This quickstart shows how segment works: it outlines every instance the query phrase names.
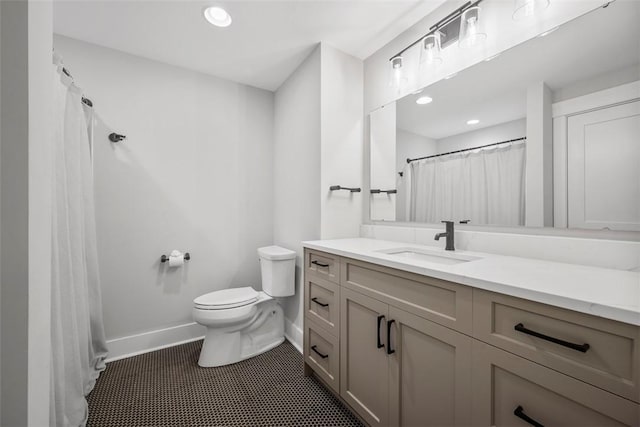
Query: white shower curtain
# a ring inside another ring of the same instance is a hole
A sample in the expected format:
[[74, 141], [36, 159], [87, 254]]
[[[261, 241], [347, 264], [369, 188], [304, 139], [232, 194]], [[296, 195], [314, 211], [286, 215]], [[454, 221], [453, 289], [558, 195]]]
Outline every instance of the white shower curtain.
[[405, 176], [411, 180], [408, 186], [410, 204], [409, 215], [411, 221], [437, 223], [443, 220], [470, 220], [470, 224], [524, 225], [525, 143], [516, 144], [431, 158], [413, 162], [407, 165]]
[[51, 341], [52, 346], [51, 419], [55, 426], [85, 426], [88, 414], [88, 408], [85, 396], [91, 391], [100, 372], [105, 366], [104, 362], [107, 352], [103, 326], [96, 240], [92, 167], [90, 151], [89, 127], [80, 89], [73, 82], [71, 78], [63, 73], [60, 58], [54, 54], [53, 80], [54, 88], [53, 116], [55, 133], [53, 142], [52, 237]]

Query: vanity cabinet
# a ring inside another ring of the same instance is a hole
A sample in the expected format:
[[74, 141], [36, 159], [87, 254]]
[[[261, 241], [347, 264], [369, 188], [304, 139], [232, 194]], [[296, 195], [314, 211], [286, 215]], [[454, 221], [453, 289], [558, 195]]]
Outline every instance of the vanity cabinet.
[[[305, 362], [324, 382], [370, 426], [495, 426], [533, 425], [600, 426], [640, 426], [638, 379], [640, 367], [640, 328], [634, 326], [365, 262], [305, 249]], [[319, 270], [312, 260], [330, 261], [334, 278]]]
[[341, 366], [340, 395], [372, 426], [437, 426], [470, 424], [471, 368], [471, 338], [467, 336], [375, 299], [344, 288], [341, 299]]

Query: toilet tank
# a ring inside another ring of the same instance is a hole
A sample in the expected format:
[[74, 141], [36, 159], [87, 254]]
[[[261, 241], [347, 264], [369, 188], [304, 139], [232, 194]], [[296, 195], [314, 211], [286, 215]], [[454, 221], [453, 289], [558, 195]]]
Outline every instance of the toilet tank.
[[280, 297], [291, 296], [295, 294], [295, 264], [296, 252], [277, 246], [270, 246], [266, 247], [258, 248], [258, 252], [260, 260], [262, 279], [262, 290], [267, 294], [274, 297]]

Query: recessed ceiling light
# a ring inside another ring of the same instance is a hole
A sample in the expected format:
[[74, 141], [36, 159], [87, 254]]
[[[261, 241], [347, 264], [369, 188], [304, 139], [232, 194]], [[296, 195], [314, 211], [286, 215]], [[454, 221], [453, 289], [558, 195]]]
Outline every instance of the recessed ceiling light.
[[466, 124], [470, 125], [474, 125], [479, 123], [480, 121], [477, 119], [472, 119], [466, 122], [468, 123]]
[[559, 27], [555, 27], [551, 29], [540, 34], [538, 37], [544, 37], [556, 31]]
[[446, 80], [450, 79], [458, 75], [458, 73], [453, 73], [445, 77], [445, 81]]
[[220, 7], [209, 7], [204, 10], [204, 16], [206, 20], [210, 23], [215, 26], [222, 27], [228, 27], [232, 22], [231, 17], [227, 11]]
[[416, 101], [417, 104], [422, 105], [428, 104], [432, 102], [433, 100], [431, 97], [427, 96], [420, 96]]

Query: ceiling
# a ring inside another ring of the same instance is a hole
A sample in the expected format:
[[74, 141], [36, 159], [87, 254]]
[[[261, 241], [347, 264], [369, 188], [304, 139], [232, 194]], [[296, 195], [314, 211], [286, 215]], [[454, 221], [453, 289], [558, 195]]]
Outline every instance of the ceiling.
[[[363, 60], [444, 2], [444, 0], [326, 0], [248, 1], [238, 0], [216, 1], [159, 1], [137, 0], [132, 1], [54, 0], [54, 31], [59, 34], [155, 60], [269, 90], [275, 91], [321, 41]], [[202, 12], [205, 7], [214, 4], [225, 8], [233, 18], [232, 26], [225, 28], [214, 27], [204, 20]]]
[[[640, 1], [616, 1], [604, 9], [600, 8], [567, 24], [545, 37], [536, 38], [509, 50], [489, 62], [483, 62], [462, 72], [448, 80], [442, 80], [426, 88], [418, 95], [409, 95], [397, 102], [397, 127], [416, 134], [438, 139], [522, 118], [526, 116], [526, 93], [529, 86], [542, 80], [554, 91], [619, 70], [639, 65], [640, 61]], [[433, 102], [426, 105], [416, 105], [415, 100], [424, 94], [433, 98]], [[465, 123], [471, 119], [479, 119], [480, 123], [472, 128]]]

